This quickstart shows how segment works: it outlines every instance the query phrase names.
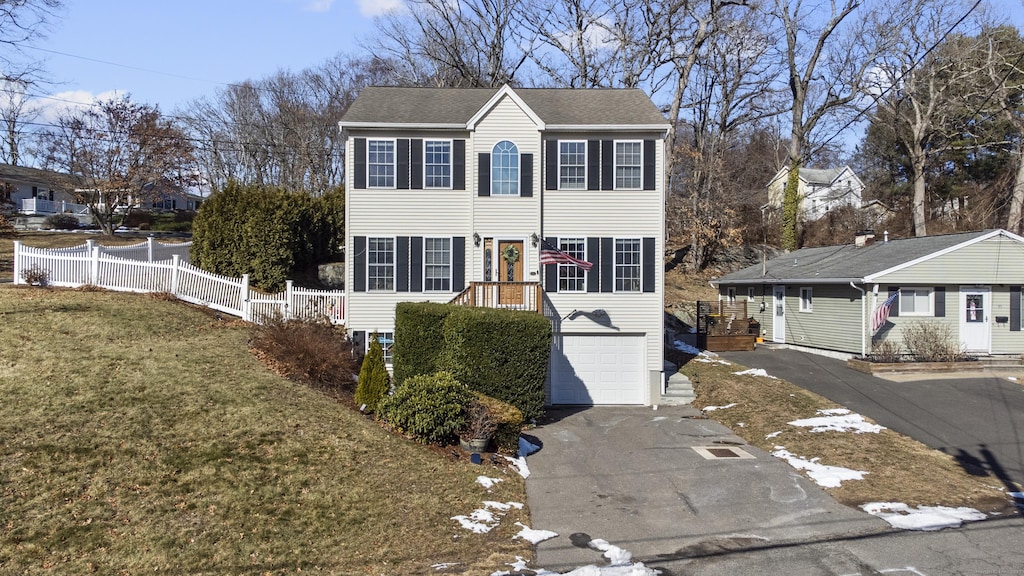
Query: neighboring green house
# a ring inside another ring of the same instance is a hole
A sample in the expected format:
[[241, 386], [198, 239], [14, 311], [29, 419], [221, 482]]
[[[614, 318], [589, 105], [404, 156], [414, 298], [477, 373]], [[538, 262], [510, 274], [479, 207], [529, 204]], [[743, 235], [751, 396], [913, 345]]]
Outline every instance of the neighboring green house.
[[[722, 300], [747, 301], [748, 315], [759, 321], [765, 340], [860, 355], [871, 353], [872, 343], [884, 340], [902, 342], [901, 326], [911, 321], [931, 321], [947, 323], [966, 351], [975, 354], [1021, 354], [1024, 350], [1021, 309], [1024, 280], [1024, 239], [1003, 229], [874, 242], [874, 234], [859, 235], [855, 244], [801, 249], [724, 276], [714, 281]], [[891, 294], [897, 293], [887, 320], [874, 332], [871, 324], [875, 313]]]

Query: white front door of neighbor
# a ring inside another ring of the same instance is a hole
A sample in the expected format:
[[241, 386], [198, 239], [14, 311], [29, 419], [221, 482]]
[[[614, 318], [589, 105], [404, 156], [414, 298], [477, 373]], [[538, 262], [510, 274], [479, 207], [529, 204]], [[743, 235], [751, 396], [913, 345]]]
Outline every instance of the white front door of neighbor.
[[777, 285], [773, 287], [773, 341], [780, 343], [785, 343], [785, 294], [786, 296], [785, 286]]
[[989, 353], [991, 341], [991, 291], [989, 287], [968, 287], [960, 286], [960, 341], [964, 349], [969, 352], [978, 352]]

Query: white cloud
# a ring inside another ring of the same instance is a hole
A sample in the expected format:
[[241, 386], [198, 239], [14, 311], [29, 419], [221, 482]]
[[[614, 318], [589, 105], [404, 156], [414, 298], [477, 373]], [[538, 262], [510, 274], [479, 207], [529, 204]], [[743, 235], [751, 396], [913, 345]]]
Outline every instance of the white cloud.
[[116, 89], [95, 94], [84, 90], [67, 91], [55, 93], [46, 97], [34, 99], [33, 103], [38, 106], [40, 111], [39, 118], [42, 123], [53, 123], [62, 114], [69, 110], [82, 109], [86, 108], [97, 102], [123, 96], [127, 93]]
[[361, 14], [365, 17], [369, 18], [382, 15], [391, 11], [400, 9], [404, 6], [402, 0], [357, 0]]
[[305, 4], [303, 8], [305, 11], [322, 13], [330, 11], [331, 8], [335, 0], [311, 0]]

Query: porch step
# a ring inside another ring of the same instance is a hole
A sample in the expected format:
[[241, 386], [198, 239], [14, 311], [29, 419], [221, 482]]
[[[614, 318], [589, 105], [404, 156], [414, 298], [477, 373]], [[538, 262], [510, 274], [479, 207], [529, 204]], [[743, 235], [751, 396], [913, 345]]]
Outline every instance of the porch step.
[[696, 396], [691, 382], [687, 376], [677, 371], [677, 367], [669, 362], [665, 362], [665, 373], [667, 377], [666, 388], [660, 399], [659, 404], [666, 405], [689, 405]]

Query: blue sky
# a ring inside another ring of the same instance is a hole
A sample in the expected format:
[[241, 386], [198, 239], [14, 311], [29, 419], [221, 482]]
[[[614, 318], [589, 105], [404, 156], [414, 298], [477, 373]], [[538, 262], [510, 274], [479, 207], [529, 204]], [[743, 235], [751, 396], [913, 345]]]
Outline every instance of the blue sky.
[[[166, 114], [201, 96], [212, 96], [223, 84], [267, 77], [281, 69], [298, 70], [319, 64], [340, 53], [357, 53], [359, 41], [372, 30], [372, 16], [396, 4], [399, 0], [133, 0], [67, 0], [66, 9], [56, 18], [47, 38], [35, 44], [43, 50], [26, 50], [30, 55], [44, 59], [47, 72], [56, 83], [43, 91], [58, 98], [83, 102], [115, 90], [131, 94], [135, 102], [159, 105]], [[64, 107], [62, 102], [50, 100], [49, 105]]]

